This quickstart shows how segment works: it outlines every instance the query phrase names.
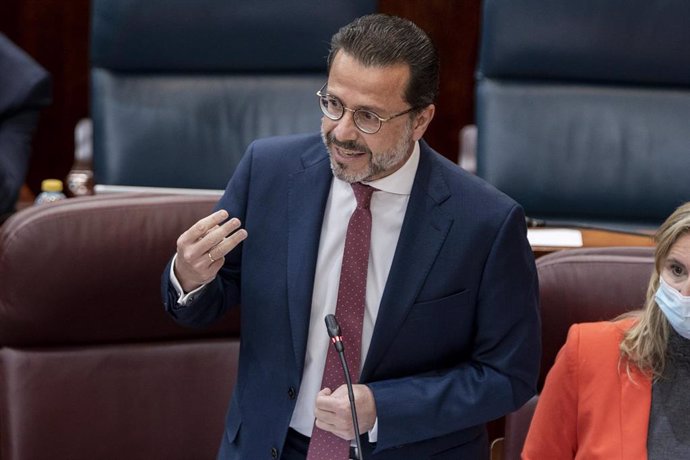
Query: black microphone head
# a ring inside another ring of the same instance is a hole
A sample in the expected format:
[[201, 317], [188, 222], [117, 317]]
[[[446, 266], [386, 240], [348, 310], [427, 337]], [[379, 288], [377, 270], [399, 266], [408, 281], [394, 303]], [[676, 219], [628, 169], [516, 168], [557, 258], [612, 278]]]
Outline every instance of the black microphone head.
[[329, 314], [325, 316], [325, 322], [329, 336], [329, 337], [333, 338], [335, 337], [339, 337], [341, 334], [340, 328], [336, 318], [334, 314]]

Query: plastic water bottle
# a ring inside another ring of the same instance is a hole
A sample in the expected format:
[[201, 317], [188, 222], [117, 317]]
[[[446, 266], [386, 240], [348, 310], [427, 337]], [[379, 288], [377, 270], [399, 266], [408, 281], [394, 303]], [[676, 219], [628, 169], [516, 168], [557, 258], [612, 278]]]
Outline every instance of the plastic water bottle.
[[44, 179], [41, 184], [41, 188], [42, 192], [36, 197], [35, 204], [39, 204], [50, 203], [67, 198], [63, 192], [63, 184], [61, 180], [55, 179]]

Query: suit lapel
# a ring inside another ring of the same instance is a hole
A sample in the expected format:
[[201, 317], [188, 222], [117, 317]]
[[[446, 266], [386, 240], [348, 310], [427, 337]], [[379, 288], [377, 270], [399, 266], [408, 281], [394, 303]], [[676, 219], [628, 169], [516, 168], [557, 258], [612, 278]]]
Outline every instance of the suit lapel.
[[435, 153], [422, 141], [419, 164], [396, 250], [381, 302], [369, 350], [363, 368], [360, 381], [365, 381], [372, 375], [414, 303], [454, 220], [439, 207], [451, 195], [448, 188], [436, 166]]
[[324, 146], [320, 145], [303, 154], [302, 159], [303, 169], [291, 175], [288, 193], [288, 221], [287, 225], [288, 239], [287, 280], [289, 313], [293, 346], [298, 371], [301, 376], [304, 364], [315, 270], [324, 211], [332, 178], [329, 161]]

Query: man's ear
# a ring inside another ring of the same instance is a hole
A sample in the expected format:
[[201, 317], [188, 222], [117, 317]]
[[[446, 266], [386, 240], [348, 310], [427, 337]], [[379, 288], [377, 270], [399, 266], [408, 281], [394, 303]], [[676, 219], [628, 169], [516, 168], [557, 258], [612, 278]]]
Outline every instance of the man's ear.
[[430, 104], [419, 112], [416, 116], [413, 125], [413, 139], [416, 141], [420, 140], [423, 136], [425, 132], [435, 113], [435, 104]]

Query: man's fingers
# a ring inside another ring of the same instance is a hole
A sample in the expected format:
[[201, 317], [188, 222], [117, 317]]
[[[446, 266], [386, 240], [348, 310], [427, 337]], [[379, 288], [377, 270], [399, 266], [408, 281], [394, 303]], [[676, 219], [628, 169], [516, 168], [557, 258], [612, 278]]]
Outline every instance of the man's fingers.
[[182, 234], [178, 240], [178, 245], [187, 245], [192, 244], [202, 238], [212, 229], [217, 226], [226, 219], [227, 219], [228, 215], [227, 211], [223, 210], [219, 210], [210, 215], [203, 218], [198, 221], [190, 228]]
[[179, 279], [184, 278], [188, 285], [195, 285], [213, 278], [224, 262], [225, 255], [233, 249], [248, 236], [245, 229], [239, 229], [241, 222], [236, 217], [223, 222], [229, 216], [226, 210], [220, 210], [198, 221], [177, 239], [177, 251], [178, 257], [176, 265], [176, 273]]
[[[317, 427], [330, 432], [344, 439], [354, 439], [354, 429], [349, 399], [346, 385], [342, 385], [332, 392], [327, 388], [318, 393], [314, 412]], [[360, 433], [364, 433], [372, 429], [376, 420], [376, 409], [373, 394], [366, 385], [354, 384], [353, 390], [357, 406], [357, 414]]]
[[[208, 250], [209, 258], [211, 262], [221, 260], [240, 243], [248, 236], [246, 229], [241, 229], [224, 238], [217, 244]], [[238, 222], [237, 226], [239, 226]]]
[[337, 390], [332, 393], [330, 389], [326, 388], [318, 393], [314, 413], [316, 426], [321, 429], [332, 433], [339, 437], [346, 440], [353, 439], [354, 430], [353, 428], [349, 403], [349, 399], [336, 396]]
[[223, 219], [228, 219], [228, 211], [220, 210], [198, 221], [178, 238], [177, 245], [177, 252], [188, 264], [193, 265], [205, 264], [211, 265], [220, 260], [239, 243], [245, 239], [247, 235], [246, 231], [237, 232], [242, 223], [236, 218], [230, 219], [223, 223]]
[[[225, 239], [240, 227], [241, 223], [238, 218], [233, 218], [219, 226], [217, 226], [208, 231], [204, 237], [199, 242], [198, 251], [202, 253], [206, 252], [210, 252], [212, 248], [216, 247], [220, 244], [224, 242]], [[223, 257], [228, 251], [224, 252], [220, 251], [214, 251], [213, 256], [216, 259]], [[238, 243], [244, 239], [245, 238], [241, 238]], [[238, 235], [239, 238], [242, 235]]]
[[247, 237], [247, 231], [239, 228], [241, 224], [238, 218], [228, 219], [228, 212], [224, 210], [219, 210], [197, 222], [179, 237], [177, 241], [177, 257], [173, 269], [177, 278], [185, 292], [211, 281], [223, 265], [225, 255], [233, 249]]

